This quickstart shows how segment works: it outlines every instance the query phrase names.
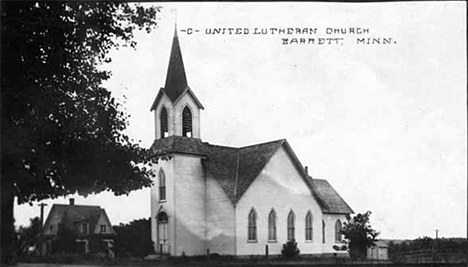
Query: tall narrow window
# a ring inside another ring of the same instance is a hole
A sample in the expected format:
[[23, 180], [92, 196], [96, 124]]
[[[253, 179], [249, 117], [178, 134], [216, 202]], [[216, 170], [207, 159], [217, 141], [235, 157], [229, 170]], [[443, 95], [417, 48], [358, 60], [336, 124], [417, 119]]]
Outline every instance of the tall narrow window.
[[325, 231], [325, 223], [323, 219], [322, 222], [322, 241], [324, 244], [326, 240]]
[[256, 224], [256, 213], [253, 207], [248, 216], [248, 240], [251, 241], [255, 241], [257, 240], [257, 236], [256, 229], [257, 231]]
[[189, 107], [186, 106], [183, 110], [182, 117], [182, 135], [185, 137], [192, 137], [192, 114], [189, 108]]
[[342, 225], [340, 220], [338, 219], [335, 224], [335, 241], [338, 243], [342, 241], [342, 235], [341, 231]]
[[160, 113], [160, 138], [164, 138], [168, 136], [168, 121], [167, 112], [165, 107], [163, 107]]
[[309, 211], [306, 216], [305, 226], [306, 240], [308, 241], [312, 241], [313, 238], [312, 213]]
[[166, 200], [166, 180], [165, 175], [163, 171], [162, 169], [159, 173], [159, 201]]
[[276, 214], [274, 210], [272, 209], [268, 217], [268, 240], [275, 241], [276, 241]]
[[287, 238], [288, 240], [292, 240], [295, 239], [295, 231], [294, 222], [295, 220], [293, 211], [290, 211], [287, 218]]

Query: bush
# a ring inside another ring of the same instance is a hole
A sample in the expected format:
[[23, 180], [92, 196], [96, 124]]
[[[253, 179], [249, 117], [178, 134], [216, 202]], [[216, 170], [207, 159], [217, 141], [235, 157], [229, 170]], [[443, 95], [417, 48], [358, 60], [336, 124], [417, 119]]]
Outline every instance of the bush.
[[286, 257], [291, 258], [295, 257], [299, 255], [300, 251], [297, 247], [297, 242], [293, 239], [287, 242], [288, 243], [283, 244], [282, 255]]

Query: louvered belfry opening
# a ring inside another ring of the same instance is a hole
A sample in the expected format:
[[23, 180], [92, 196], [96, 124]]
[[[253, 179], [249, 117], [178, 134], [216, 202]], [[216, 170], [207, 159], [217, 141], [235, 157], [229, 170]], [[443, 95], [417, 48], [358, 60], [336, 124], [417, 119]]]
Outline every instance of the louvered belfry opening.
[[163, 107], [160, 114], [160, 138], [164, 138], [168, 136], [168, 121], [166, 108]]
[[187, 107], [186, 106], [183, 110], [182, 117], [182, 135], [185, 137], [192, 137], [192, 114], [189, 108]]

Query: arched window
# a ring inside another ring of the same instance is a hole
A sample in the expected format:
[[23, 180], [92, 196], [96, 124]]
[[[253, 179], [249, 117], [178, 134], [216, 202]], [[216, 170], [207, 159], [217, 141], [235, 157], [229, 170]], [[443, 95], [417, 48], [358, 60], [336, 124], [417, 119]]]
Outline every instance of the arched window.
[[312, 213], [309, 211], [306, 216], [305, 226], [306, 240], [311, 241], [312, 241], [313, 237], [313, 230], [312, 217]]
[[325, 223], [323, 219], [322, 222], [322, 241], [324, 244], [326, 240], [325, 231]]
[[276, 214], [274, 210], [272, 209], [268, 217], [268, 240], [276, 240]]
[[256, 229], [257, 231], [256, 224], [256, 213], [253, 207], [248, 216], [248, 240], [251, 241], [255, 241], [257, 240], [257, 236]]
[[164, 212], [160, 212], [157, 217], [157, 220], [158, 224], [167, 223], [168, 221], [168, 217], [166, 213]]
[[292, 240], [295, 239], [295, 229], [294, 224], [295, 218], [292, 209], [288, 215], [287, 220], [287, 238], [288, 240]]
[[159, 201], [166, 200], [166, 180], [165, 175], [163, 171], [164, 170], [160, 170], [159, 175]]
[[335, 224], [335, 241], [337, 242], [341, 242], [342, 240], [342, 235], [341, 231], [342, 225], [340, 220], [338, 219]]
[[160, 113], [160, 138], [163, 138], [168, 136], [168, 121], [167, 112], [165, 107], [163, 107]]
[[192, 137], [192, 114], [188, 106], [187, 106], [183, 109], [182, 118], [182, 135], [185, 137]]

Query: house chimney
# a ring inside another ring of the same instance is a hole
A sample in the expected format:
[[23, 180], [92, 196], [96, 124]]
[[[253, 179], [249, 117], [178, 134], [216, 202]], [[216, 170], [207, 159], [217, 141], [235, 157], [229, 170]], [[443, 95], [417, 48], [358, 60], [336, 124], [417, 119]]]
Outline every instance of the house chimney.
[[305, 166], [304, 169], [305, 172], [308, 176], [308, 166]]
[[74, 198], [70, 198], [69, 201], [69, 205], [75, 205], [75, 199]]

